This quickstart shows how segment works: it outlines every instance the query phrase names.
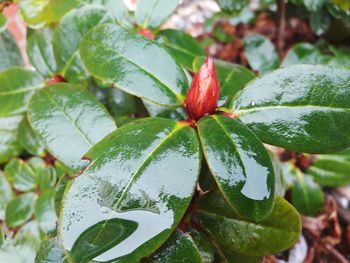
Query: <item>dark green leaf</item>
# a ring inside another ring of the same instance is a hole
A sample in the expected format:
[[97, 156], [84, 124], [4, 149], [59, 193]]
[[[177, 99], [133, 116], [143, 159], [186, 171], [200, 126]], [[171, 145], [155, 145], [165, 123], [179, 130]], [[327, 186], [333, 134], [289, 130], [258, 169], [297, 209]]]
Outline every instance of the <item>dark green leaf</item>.
[[12, 199], [14, 195], [10, 185], [3, 173], [4, 172], [0, 171], [0, 220], [4, 220], [5, 218], [5, 210], [7, 205]]
[[[214, 61], [216, 67], [217, 77], [220, 83], [220, 96], [218, 104], [220, 107], [230, 102], [234, 95], [239, 91], [250, 81], [255, 78], [254, 73], [246, 68], [240, 65], [227, 62], [219, 60]], [[194, 60], [193, 67], [194, 71], [198, 71], [201, 66], [205, 61], [205, 57], [199, 57]]]
[[283, 61], [281, 66], [283, 67], [285, 66], [289, 66], [297, 64], [317, 64], [320, 62], [320, 58], [322, 55], [319, 49], [315, 46], [311, 44], [307, 43], [301, 43], [294, 46], [288, 52]]
[[148, 112], [151, 117], [162, 117], [170, 119], [178, 120], [182, 120], [187, 119], [187, 116], [185, 111], [183, 107], [180, 107], [175, 109], [171, 109], [160, 106], [154, 103], [150, 102], [146, 100], [143, 100], [143, 103]]
[[57, 67], [52, 44], [51, 42], [52, 40], [52, 34], [51, 30], [47, 29], [43, 29], [42, 31], [35, 31], [29, 38], [27, 42], [27, 52], [30, 62], [43, 77], [49, 77], [54, 75], [57, 71]]
[[45, 147], [32, 128], [29, 124], [27, 118], [24, 118], [21, 123], [19, 127], [18, 134], [18, 142], [25, 151], [30, 154], [37, 156], [42, 156], [44, 155]]
[[[186, 211], [193, 194], [200, 168], [201, 154], [198, 139], [194, 129], [181, 123], [171, 120], [159, 118], [147, 118], [122, 127], [98, 144], [87, 154], [87, 158], [91, 159], [91, 164], [81, 175], [76, 178], [66, 191], [63, 203], [59, 225], [60, 236], [65, 247], [75, 259], [83, 255], [84, 257], [76, 262], [85, 262], [89, 260], [102, 261], [116, 260], [120, 262], [137, 262], [142, 258], [150, 255], [165, 242]], [[121, 228], [116, 232], [115, 227]]]
[[36, 175], [32, 168], [25, 162], [20, 159], [12, 159], [5, 167], [4, 174], [5, 172], [6, 177], [16, 190], [20, 191], [25, 192], [32, 190], [35, 188], [36, 179]]
[[245, 54], [252, 69], [261, 73], [265, 73], [277, 68], [278, 68], [280, 62], [274, 46], [270, 40], [264, 36], [256, 33], [252, 33], [247, 36], [243, 39], [244, 45]]
[[7, 69], [13, 66], [19, 66], [23, 65], [23, 60], [19, 49], [16, 42], [12, 36], [8, 31], [1, 32], [1, 29], [0, 31], [0, 71], [6, 70]]
[[137, 0], [137, 6], [135, 14], [136, 21], [138, 25], [142, 26], [144, 28], [155, 28], [160, 26], [172, 13], [176, 8], [180, 0], [169, 0], [165, 1], [159, 0], [154, 0], [150, 2], [149, 0]]
[[198, 204], [199, 210], [194, 216], [194, 220], [202, 226], [204, 231], [219, 245], [221, 249], [225, 249], [237, 253], [256, 257], [274, 254], [282, 251], [292, 246], [298, 239], [301, 232], [301, 222], [300, 217], [296, 210], [286, 201], [282, 197], [276, 196], [275, 206], [271, 214], [265, 219], [259, 223], [255, 223], [241, 219], [223, 199], [218, 192], [211, 192], [201, 197]]
[[46, 190], [40, 193], [40, 195], [36, 201], [35, 208], [35, 216], [40, 228], [44, 233], [48, 233], [51, 234], [55, 231], [56, 227], [57, 216], [56, 215], [54, 201], [55, 191], [53, 190]]
[[261, 257], [257, 257], [245, 255], [237, 253], [234, 252], [229, 249], [226, 249], [220, 248], [220, 250], [218, 249], [219, 250], [224, 263], [236, 263], [240, 262], [249, 263], [259, 263], [263, 262], [263, 258]]
[[185, 74], [183, 70], [164, 49], [154, 42], [140, 35], [135, 35], [116, 25], [109, 24], [97, 26], [86, 35], [82, 41], [80, 48], [81, 55], [85, 66], [91, 74], [99, 79], [110, 83], [114, 83], [117, 88], [134, 95], [140, 97], [150, 100], [158, 104], [169, 107], [177, 107], [182, 105], [186, 91], [188, 87], [188, 82]]
[[193, 63], [194, 59], [198, 56], [205, 56], [205, 53], [198, 42], [190, 35], [182, 31], [177, 30], [173, 29], [167, 29], [161, 31], [157, 34], [158, 40], [163, 46], [165, 46], [174, 57], [178, 63], [182, 65], [189, 70], [193, 70]]
[[28, 113], [29, 121], [31, 125], [45, 144], [50, 152], [59, 160], [71, 168], [77, 170], [81, 169], [88, 162], [81, 159], [88, 150], [108, 134], [116, 129], [116, 125], [107, 111], [92, 94], [79, 87], [64, 83], [60, 83], [45, 88], [35, 94], [31, 100]]
[[59, 241], [56, 239], [46, 239], [41, 242], [40, 248], [35, 259], [35, 263], [66, 263], [66, 257], [63, 250], [60, 245]]
[[92, 28], [99, 24], [106, 23], [113, 23], [113, 17], [104, 9], [106, 8], [91, 5], [87, 5], [80, 8], [67, 14], [61, 21], [53, 36], [53, 43], [55, 55], [57, 62], [58, 70], [62, 76], [70, 82], [74, 83], [78, 83], [87, 79], [88, 74], [80, 59], [79, 47], [82, 37]]
[[319, 185], [315, 183], [310, 175], [303, 174], [300, 170], [291, 168], [290, 171], [295, 178], [292, 188], [292, 203], [299, 212], [306, 215], [313, 216], [317, 215], [322, 210], [324, 199], [324, 195]]
[[237, 98], [232, 107], [236, 115], [253, 130], [264, 143], [270, 144], [300, 152], [313, 153], [322, 153], [342, 151], [350, 146], [350, 96], [348, 85], [350, 78], [350, 71], [335, 69], [323, 66], [303, 65], [298, 65], [277, 70], [250, 83]]
[[312, 13], [310, 17], [310, 25], [312, 30], [315, 34], [319, 36], [323, 34], [329, 29], [331, 21], [329, 15], [326, 11], [319, 11], [321, 12]]
[[275, 177], [273, 167], [269, 155], [263, 145], [259, 140], [244, 124], [237, 120], [218, 115], [212, 115], [199, 120], [198, 127], [199, 136], [201, 140], [205, 158], [206, 158], [209, 168], [215, 179], [221, 192], [230, 205], [242, 216], [255, 221], [259, 221], [267, 217], [272, 210], [274, 201], [275, 191]]
[[350, 183], [350, 173], [349, 175], [350, 167], [350, 160], [349, 155], [338, 155], [320, 155], [316, 156], [313, 164], [307, 169], [306, 173], [312, 176], [315, 181], [323, 186], [335, 187], [344, 186]]
[[320, 10], [327, 1], [325, 0], [304, 0], [304, 3], [307, 9], [311, 12], [316, 12]]
[[[167, 262], [172, 262], [195, 263], [213, 263], [213, 257], [212, 253], [208, 252], [203, 255], [200, 246], [199, 248], [190, 233], [183, 233], [177, 230], [169, 239], [147, 262], [151, 262], [153, 263], [160, 262], [158, 263]], [[197, 238], [200, 234], [198, 232], [194, 232]], [[210, 244], [206, 245], [210, 248]]]
[[0, 164], [6, 162], [12, 157], [19, 155], [21, 151], [21, 147], [18, 143], [18, 128], [24, 116], [20, 115], [16, 115], [18, 116], [4, 117], [0, 117]]
[[25, 193], [15, 198], [8, 203], [6, 210], [6, 223], [10, 228], [22, 225], [23, 224], [31, 218], [34, 212], [34, 206], [37, 196], [33, 193]]
[[28, 70], [23, 68], [12, 68], [0, 73], [0, 106], [1, 104], [0, 113], [0, 117], [4, 117], [25, 112], [27, 109], [27, 105], [29, 100], [35, 91], [43, 87], [42, 79], [40, 75], [33, 71]]

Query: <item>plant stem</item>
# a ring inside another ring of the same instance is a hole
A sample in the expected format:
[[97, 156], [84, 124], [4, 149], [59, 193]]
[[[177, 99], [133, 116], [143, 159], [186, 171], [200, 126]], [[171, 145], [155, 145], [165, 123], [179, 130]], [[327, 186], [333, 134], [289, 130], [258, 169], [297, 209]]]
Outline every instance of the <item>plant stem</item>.
[[282, 56], [282, 53], [284, 48], [284, 44], [285, 26], [285, 18], [286, 4], [285, 0], [277, 0], [277, 44], [277, 50], [280, 57]]

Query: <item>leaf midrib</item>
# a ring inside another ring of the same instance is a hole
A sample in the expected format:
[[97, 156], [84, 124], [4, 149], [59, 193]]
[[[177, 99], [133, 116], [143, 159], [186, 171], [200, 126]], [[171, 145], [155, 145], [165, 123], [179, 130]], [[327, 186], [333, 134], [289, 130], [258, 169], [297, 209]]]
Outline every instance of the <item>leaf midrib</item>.
[[124, 188], [120, 196], [113, 207], [114, 211], [120, 209], [120, 205], [128, 191], [131, 187], [135, 180], [143, 170], [148, 163], [148, 162], [162, 145], [168, 140], [171, 138], [178, 132], [185, 127], [187, 126], [183, 125], [180, 125], [176, 124], [174, 128], [157, 146], [152, 150], [141, 164], [134, 174], [132, 175], [127, 184]]
[[23, 88], [10, 91], [0, 92], [0, 96], [7, 96], [14, 95], [22, 93], [26, 93], [28, 92], [37, 90], [45, 86], [42, 84], [39, 85], [27, 88]]

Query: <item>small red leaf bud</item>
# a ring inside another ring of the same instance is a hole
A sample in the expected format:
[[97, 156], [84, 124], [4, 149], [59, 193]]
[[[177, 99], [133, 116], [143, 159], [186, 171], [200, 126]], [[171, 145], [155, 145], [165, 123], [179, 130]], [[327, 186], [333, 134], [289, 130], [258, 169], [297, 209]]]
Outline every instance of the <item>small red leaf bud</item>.
[[139, 34], [140, 34], [148, 38], [153, 40], [155, 37], [152, 31], [149, 30], [144, 28], [141, 28], [140, 32], [139, 30]]
[[67, 82], [66, 81], [62, 76], [58, 75], [57, 75], [53, 77], [46, 82], [46, 83], [48, 86], [53, 85], [57, 83], [63, 82]]
[[185, 107], [190, 118], [190, 119], [197, 120], [203, 116], [207, 114], [211, 114], [215, 112], [215, 111], [220, 93], [220, 86], [219, 82], [217, 78], [215, 66], [213, 59], [209, 57], [194, 76], [190, 87], [188, 91], [186, 96]]

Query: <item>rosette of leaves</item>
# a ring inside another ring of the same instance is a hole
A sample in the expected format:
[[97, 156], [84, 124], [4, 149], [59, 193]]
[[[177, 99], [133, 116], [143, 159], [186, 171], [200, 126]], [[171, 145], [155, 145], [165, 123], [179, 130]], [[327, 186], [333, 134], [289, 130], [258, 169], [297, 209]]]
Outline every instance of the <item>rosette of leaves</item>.
[[[296, 151], [312, 153], [328, 153], [340, 151], [350, 146], [348, 139], [350, 117], [347, 110], [350, 99], [344, 85], [349, 81], [350, 75], [349, 71], [319, 66], [302, 65], [281, 69], [265, 75], [251, 82], [240, 92], [234, 96], [227, 93], [226, 108], [212, 109], [207, 115], [187, 121], [179, 121], [156, 117], [141, 119], [117, 129], [109, 113], [90, 92], [78, 86], [62, 83], [42, 88], [32, 96], [29, 105], [29, 122], [52, 155], [80, 174], [69, 182], [63, 198], [59, 221], [58, 240], [49, 240], [43, 243], [38, 263], [56, 250], [57, 257], [76, 262], [103, 261], [135, 262], [147, 258], [150, 262], [165, 259], [185, 258], [192, 262], [211, 262], [214, 257], [227, 261], [233, 258], [259, 261], [261, 257], [287, 249], [298, 239], [300, 232], [300, 219], [294, 209], [283, 199], [275, 196], [275, 175], [270, 158], [263, 144], [265, 143]], [[181, 67], [165, 49], [154, 41], [133, 33], [117, 25], [108, 24], [95, 27], [80, 42], [80, 55], [82, 63], [91, 76], [152, 104], [171, 109], [181, 108], [187, 100], [188, 78]], [[195, 191], [198, 179], [205, 171], [215, 180], [216, 188], [199, 198]]]

